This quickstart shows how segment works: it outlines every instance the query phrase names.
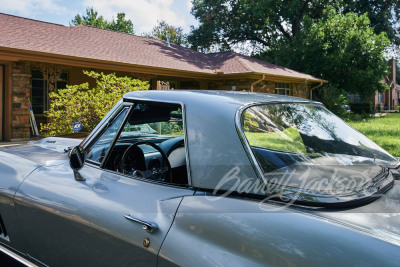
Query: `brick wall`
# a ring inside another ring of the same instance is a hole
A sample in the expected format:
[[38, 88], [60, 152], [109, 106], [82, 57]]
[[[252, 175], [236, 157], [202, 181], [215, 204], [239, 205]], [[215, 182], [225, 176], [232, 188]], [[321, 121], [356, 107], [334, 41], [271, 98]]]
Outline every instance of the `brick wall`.
[[11, 113], [12, 117], [11, 128], [11, 141], [24, 139], [28, 139], [30, 137], [30, 133], [29, 108], [30, 104], [31, 84], [31, 80], [30, 61], [19, 61], [12, 64], [12, 81], [11, 85], [12, 95], [12, 102]]

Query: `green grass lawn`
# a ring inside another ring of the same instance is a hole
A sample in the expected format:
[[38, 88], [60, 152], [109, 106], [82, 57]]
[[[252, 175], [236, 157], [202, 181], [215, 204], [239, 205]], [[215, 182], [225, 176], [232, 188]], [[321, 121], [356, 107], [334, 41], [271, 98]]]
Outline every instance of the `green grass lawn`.
[[381, 118], [368, 119], [364, 121], [360, 120], [354, 121], [347, 121], [350, 125], [369, 138], [384, 149], [393, 155], [393, 156], [400, 157], [400, 113], [393, 113]]
[[251, 146], [265, 147], [265, 148], [283, 151], [297, 153], [307, 153], [306, 148], [297, 129], [292, 128], [288, 128], [281, 132], [262, 133], [264, 132], [250, 132], [246, 131], [245, 134], [248, 141]]

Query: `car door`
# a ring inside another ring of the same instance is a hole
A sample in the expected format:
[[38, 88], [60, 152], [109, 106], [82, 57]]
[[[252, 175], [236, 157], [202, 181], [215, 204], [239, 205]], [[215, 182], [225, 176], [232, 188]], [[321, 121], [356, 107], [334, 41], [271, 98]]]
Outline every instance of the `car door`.
[[[156, 266], [157, 254], [172, 222], [177, 208], [183, 196], [193, 194], [192, 190], [137, 180], [103, 170], [87, 163], [79, 173], [86, 181], [76, 181], [73, 172], [68, 164], [58, 166], [49, 168], [45, 167], [40, 168], [27, 179], [19, 189], [16, 198], [16, 204], [17, 216], [24, 226], [23, 233], [25, 238], [26, 252], [32, 257], [50, 266]], [[127, 219], [126, 216], [158, 225], [157, 231], [150, 233], [143, 229], [143, 224]]]
[[[51, 266], [156, 266], [157, 256], [163, 241], [172, 223], [179, 204], [184, 196], [193, 195], [194, 191], [186, 185], [178, 185], [154, 179], [155, 174], [161, 173], [161, 169], [121, 172], [113, 167], [115, 162], [119, 162], [122, 155], [119, 151], [131, 146], [129, 142], [135, 143], [145, 137], [153, 142], [177, 139], [161, 133], [143, 133], [135, 120], [144, 123], [145, 119], [129, 117], [132, 125], [125, 124], [128, 120], [127, 114], [134, 114], [133, 107], [123, 109], [115, 118], [111, 118], [106, 128], [86, 149], [86, 162], [79, 171], [73, 170], [67, 162], [56, 166], [43, 166], [31, 174], [19, 188], [15, 198], [17, 216], [24, 226], [22, 230], [25, 237], [27, 255], [37, 260]], [[155, 121], [151, 116], [165, 112], [164, 120], [169, 120], [170, 108], [136, 108], [134, 116], [144, 114], [143, 118]], [[148, 147], [143, 156], [148, 161], [154, 162], [157, 158], [157, 151]], [[145, 176], [134, 176], [139, 172], [143, 174], [151, 173], [152, 180]], [[172, 125], [178, 126], [175, 120]], [[154, 123], [155, 127], [161, 123]]]

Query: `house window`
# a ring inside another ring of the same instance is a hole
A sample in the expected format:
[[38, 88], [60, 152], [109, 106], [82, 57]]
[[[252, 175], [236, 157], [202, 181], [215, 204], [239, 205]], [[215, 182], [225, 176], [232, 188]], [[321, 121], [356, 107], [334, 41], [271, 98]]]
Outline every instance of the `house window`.
[[383, 103], [383, 94], [379, 92], [378, 93], [378, 103]]
[[284, 95], [290, 95], [290, 88], [289, 83], [275, 83], [275, 94]]
[[[31, 70], [31, 81], [32, 85], [31, 96], [31, 103], [34, 114], [43, 114], [48, 108], [48, 79], [46, 79], [41, 71], [37, 70]], [[68, 73], [61, 73], [58, 79], [55, 83], [55, 90], [67, 88], [66, 87], [68, 79]]]
[[362, 96], [359, 94], [354, 94], [354, 98], [353, 102], [355, 103], [359, 103], [362, 102]]

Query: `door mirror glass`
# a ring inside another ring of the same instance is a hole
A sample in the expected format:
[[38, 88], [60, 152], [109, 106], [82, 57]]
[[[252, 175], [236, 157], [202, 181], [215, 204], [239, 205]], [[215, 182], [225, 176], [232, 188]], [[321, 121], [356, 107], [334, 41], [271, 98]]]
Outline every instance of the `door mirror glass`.
[[71, 151], [69, 155], [69, 162], [70, 166], [73, 170], [78, 171], [83, 168], [85, 157], [84, 149], [80, 146], [75, 146]]

